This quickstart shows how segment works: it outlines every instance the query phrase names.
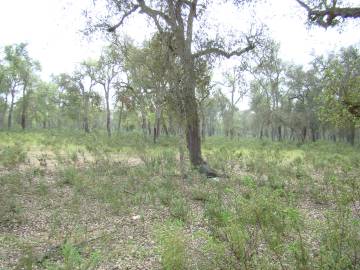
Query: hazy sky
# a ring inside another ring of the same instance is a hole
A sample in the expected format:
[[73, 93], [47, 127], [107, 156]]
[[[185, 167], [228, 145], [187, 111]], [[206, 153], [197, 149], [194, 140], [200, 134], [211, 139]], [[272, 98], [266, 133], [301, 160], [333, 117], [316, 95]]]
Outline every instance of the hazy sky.
[[[44, 79], [53, 73], [66, 72], [71, 72], [75, 64], [89, 57], [95, 57], [99, 54], [102, 42], [96, 41], [89, 44], [78, 31], [84, 27], [84, 18], [81, 11], [92, 4], [92, 0], [78, 0], [74, 1], [66, 0], [0, 0], [0, 46], [21, 42], [28, 42], [31, 57], [40, 61], [42, 65]], [[321, 54], [352, 44], [360, 44], [360, 27], [359, 23], [346, 26], [341, 33], [335, 29], [325, 30], [321, 28], [315, 28], [308, 30], [305, 25], [306, 15], [294, 0], [273, 0], [261, 6], [257, 13], [257, 19], [268, 26], [270, 36], [281, 43], [281, 55], [283, 59], [300, 64], [305, 64], [312, 59], [311, 54]], [[215, 22], [225, 25], [231, 29], [241, 29], [242, 19], [247, 20], [246, 16], [239, 19], [239, 13], [228, 5], [221, 5], [212, 12]], [[128, 23], [124, 31], [133, 38], [139, 42], [145, 37], [149, 36], [146, 22], [139, 18]]]

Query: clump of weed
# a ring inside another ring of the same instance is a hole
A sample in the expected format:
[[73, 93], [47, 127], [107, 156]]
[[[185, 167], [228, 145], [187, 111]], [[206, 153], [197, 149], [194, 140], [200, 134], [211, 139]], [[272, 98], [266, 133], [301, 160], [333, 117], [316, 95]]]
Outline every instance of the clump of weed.
[[60, 172], [60, 180], [61, 178], [60, 184], [62, 185], [66, 185], [74, 187], [78, 190], [82, 190], [81, 189], [83, 185], [83, 179], [81, 175], [75, 167], [70, 166], [65, 168]]
[[360, 253], [360, 241], [359, 237], [360, 225], [360, 221], [351, 216], [351, 209], [342, 207], [335, 212], [328, 212], [326, 219], [325, 227], [322, 227], [320, 234], [321, 235], [320, 252], [317, 263], [320, 269], [358, 269], [360, 265], [358, 257]]
[[173, 217], [182, 221], [185, 222], [189, 219], [190, 215], [190, 209], [189, 205], [186, 200], [182, 197], [173, 197], [170, 203], [170, 212]]
[[16, 223], [20, 223], [23, 221], [22, 212], [22, 204], [18, 197], [22, 192], [24, 188], [21, 179], [22, 175], [17, 173], [11, 173], [0, 177], [0, 187], [1, 185], [0, 194], [0, 223], [6, 224], [10, 225]]
[[71, 270], [75, 269], [80, 270], [86, 270], [97, 269], [98, 266], [101, 260], [100, 252], [92, 252], [86, 257], [81, 253], [79, 249], [70, 242], [66, 242], [61, 249], [61, 261], [56, 263], [49, 261], [44, 262], [45, 269], [54, 270]]
[[186, 246], [187, 238], [184, 233], [183, 229], [180, 223], [176, 222], [169, 222], [156, 230], [155, 234], [157, 241], [160, 258], [163, 269], [168, 270], [181, 270], [186, 269], [187, 261]]
[[197, 186], [198, 187], [193, 187], [191, 190], [191, 197], [193, 200], [200, 201], [204, 201], [204, 202], [209, 200], [210, 199], [210, 195], [209, 190], [207, 190], [201, 187]]
[[0, 152], [0, 164], [1, 164], [6, 167], [13, 167], [20, 163], [24, 162], [26, 158], [26, 153], [23, 147], [20, 143], [15, 143], [15, 145], [11, 146], [7, 146], [3, 148]]

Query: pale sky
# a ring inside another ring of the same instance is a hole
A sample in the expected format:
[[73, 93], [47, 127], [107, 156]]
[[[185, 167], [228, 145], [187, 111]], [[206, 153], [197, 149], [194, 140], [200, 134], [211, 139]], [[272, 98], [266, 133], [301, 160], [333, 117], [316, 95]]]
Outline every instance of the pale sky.
[[[100, 40], [88, 43], [79, 32], [84, 26], [85, 19], [81, 12], [92, 4], [92, 0], [78, 0], [74, 1], [66, 0], [0, 0], [0, 46], [22, 42], [29, 42], [28, 48], [31, 57], [40, 61], [42, 65], [42, 77], [47, 78], [51, 73], [71, 72], [76, 64], [87, 58], [99, 55], [102, 43]], [[342, 47], [360, 43], [360, 23], [352, 24], [345, 26], [341, 33], [336, 29], [313, 28], [308, 30], [305, 24], [306, 14], [297, 4], [294, 0], [273, 0], [261, 5], [261, 9], [258, 9], [256, 17], [268, 26], [270, 36], [281, 44], [281, 56], [284, 60], [293, 62], [297, 64], [307, 64], [312, 58], [311, 54], [320, 55]], [[248, 20], [247, 16], [239, 17], [239, 13], [228, 5], [224, 4], [216, 8], [212, 14], [215, 18], [214, 22], [225, 25], [236, 33], [236, 29], [241, 29], [244, 20]], [[124, 32], [139, 42], [149, 36], [146, 22], [139, 18], [128, 22]]]

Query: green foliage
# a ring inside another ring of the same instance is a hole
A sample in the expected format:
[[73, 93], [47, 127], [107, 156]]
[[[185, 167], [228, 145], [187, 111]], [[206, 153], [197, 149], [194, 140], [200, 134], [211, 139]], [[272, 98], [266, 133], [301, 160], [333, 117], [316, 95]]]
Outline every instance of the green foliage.
[[65, 185], [75, 186], [75, 187], [80, 189], [82, 185], [83, 180], [81, 176], [78, 172], [78, 170], [74, 167], [66, 167], [61, 173], [61, 180], [60, 184]]
[[6, 167], [13, 167], [20, 163], [24, 162], [26, 158], [26, 153], [23, 147], [20, 143], [16, 143], [15, 145], [11, 146], [6, 146], [2, 149], [0, 151], [0, 164]]
[[181, 197], [173, 197], [170, 202], [170, 206], [169, 204], [170, 210], [170, 214], [175, 218], [180, 220], [184, 222], [188, 221], [190, 213], [190, 208], [186, 200], [187, 199], [185, 199]]
[[23, 176], [18, 173], [13, 173], [5, 175], [0, 177], [0, 183], [1, 187], [0, 192], [0, 223], [5, 225], [10, 226], [14, 224], [21, 223], [23, 220], [23, 214], [22, 216], [23, 210], [22, 203], [19, 197], [24, 191], [24, 185], [21, 180]]
[[61, 247], [62, 263], [53, 263], [49, 261], [44, 263], [46, 265], [46, 269], [53, 270], [86, 270], [97, 269], [98, 265], [101, 260], [100, 254], [96, 251], [91, 253], [86, 257], [81, 254], [79, 249], [75, 246], [69, 242], [67, 242]]
[[158, 245], [158, 249], [161, 260], [161, 264], [165, 270], [181, 270], [186, 269], [187, 261], [186, 244], [188, 239], [185, 235], [182, 227], [180, 223], [174, 222], [169, 222], [156, 230], [155, 235], [157, 239]]
[[332, 123], [337, 126], [346, 127], [350, 125], [358, 124], [360, 116], [360, 112], [358, 110], [358, 105], [360, 101], [360, 91], [359, 87], [360, 77], [358, 74], [360, 67], [360, 55], [359, 50], [355, 47], [350, 47], [342, 50], [338, 55], [330, 55], [325, 61], [326, 68], [323, 75], [324, 81], [324, 91], [319, 100], [323, 103], [319, 111], [323, 121]]
[[333, 213], [330, 212], [327, 216], [326, 227], [322, 229], [320, 235], [321, 235], [320, 254], [318, 263], [321, 269], [358, 269], [359, 265], [358, 259], [357, 257], [360, 251], [360, 241], [358, 233], [360, 230], [360, 224], [359, 220], [353, 217], [352, 217], [350, 208], [340, 208], [337, 212]]
[[[309, 144], [283, 143], [246, 139], [239, 141], [219, 137], [207, 138], [204, 150], [207, 160], [216, 160], [216, 166], [228, 174], [215, 180], [202, 177], [198, 172], [192, 171], [186, 180], [179, 176], [175, 148], [171, 147], [173, 139], [159, 140], [155, 146], [150, 142], [144, 142], [139, 146], [141, 137], [128, 138], [124, 136], [109, 138], [103, 134], [83, 135], [76, 133], [54, 132], [22, 132], [0, 133], [1, 143], [5, 147], [21, 141], [31, 159], [33, 148], [40, 152], [37, 156], [48, 163], [57, 162], [57, 166], [36, 168], [23, 163], [24, 171], [18, 174], [16, 165], [3, 171], [0, 180], [1, 223], [6, 233], [0, 236], [0, 248], [13, 252], [24, 250], [18, 260], [20, 268], [75, 269], [96, 269], [127, 260], [142, 265], [156, 258], [153, 266], [170, 269], [358, 269], [359, 242], [358, 203], [360, 199], [360, 188], [358, 179], [360, 158], [357, 149], [348, 145], [319, 142]], [[60, 248], [56, 256], [51, 256], [41, 266], [36, 262], [38, 248], [44, 240], [36, 237], [18, 239], [13, 228], [32, 225], [26, 221], [41, 219], [40, 212], [47, 214], [43, 229], [51, 240], [63, 243], [65, 237], [73, 240]], [[4, 252], [6, 267], [12, 267], [10, 258], [14, 254]], [[93, 249], [108, 255], [101, 260], [96, 251], [92, 257]], [[81, 243], [88, 240], [90, 245], [85, 247], [69, 243]], [[88, 162], [83, 161], [84, 155], [97, 157]], [[90, 148], [92, 141], [100, 145]], [[171, 221], [163, 224], [164, 219], [169, 217]], [[140, 149], [144, 149], [143, 156], [139, 157]]]
[[22, 257], [20, 258], [16, 268], [14, 269], [22, 269], [29, 270], [36, 269], [36, 259], [34, 255], [34, 252], [32, 247], [28, 245], [25, 245], [23, 248], [22, 253]]
[[191, 191], [191, 198], [194, 200], [200, 201], [204, 201], [204, 202], [209, 200], [210, 199], [210, 195], [209, 190], [206, 189], [206, 186], [195, 186], [197, 187], [193, 187]]

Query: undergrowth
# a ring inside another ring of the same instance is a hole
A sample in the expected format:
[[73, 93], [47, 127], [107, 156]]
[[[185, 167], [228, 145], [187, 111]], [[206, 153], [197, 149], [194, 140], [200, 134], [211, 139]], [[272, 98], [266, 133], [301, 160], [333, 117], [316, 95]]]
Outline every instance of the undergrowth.
[[[207, 138], [203, 148], [204, 155], [209, 164], [225, 176], [215, 179], [207, 179], [187, 166], [185, 178], [181, 172], [175, 138], [163, 138], [155, 145], [144, 139], [141, 134], [122, 134], [108, 138], [102, 134], [85, 134], [53, 131], [37, 132], [0, 132], [1, 143], [0, 158], [1, 171], [0, 180], [0, 240], [1, 269], [13, 269], [17, 264], [19, 269], [96, 269], [100, 267], [121, 267], [119, 261], [130, 258], [126, 266], [142, 265], [150, 261], [153, 268], [174, 269], [360, 269], [360, 158], [359, 149], [347, 145], [319, 142], [300, 145], [290, 142], [276, 142], [247, 139], [231, 140], [219, 137]], [[46, 248], [55, 244], [58, 250], [40, 263], [38, 258]], [[34, 150], [40, 152], [39, 164], [35, 166], [28, 162]], [[39, 228], [34, 226], [43, 214], [47, 218]], [[122, 226], [135, 229], [120, 235]], [[19, 232], [26, 229], [30, 231], [29, 236], [23, 237]], [[91, 226], [100, 222], [105, 228], [98, 226], [96, 230]], [[46, 238], [37, 238], [41, 231]]]

